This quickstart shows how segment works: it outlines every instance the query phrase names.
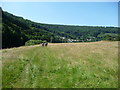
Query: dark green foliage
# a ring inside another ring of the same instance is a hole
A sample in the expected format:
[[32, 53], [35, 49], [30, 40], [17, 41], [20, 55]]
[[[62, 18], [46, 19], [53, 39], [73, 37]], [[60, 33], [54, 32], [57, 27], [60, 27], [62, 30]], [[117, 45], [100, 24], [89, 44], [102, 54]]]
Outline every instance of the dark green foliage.
[[40, 40], [29, 40], [26, 42], [25, 43], [26, 46], [33, 45], [40, 44], [44, 41]]
[[104, 40], [108, 40], [117, 41], [118, 39], [118, 34], [110, 33], [107, 33], [103, 34], [99, 34], [98, 37], [103, 39]]
[[2, 27], [3, 25], [2, 34], [2, 48], [18, 47], [19, 46], [25, 45], [25, 42], [31, 39], [36, 40], [45, 40], [49, 42], [51, 37], [55, 36], [53, 34], [49, 32], [44, 30], [45, 29], [40, 29], [33, 27], [29, 26], [31, 25], [31, 22], [28, 20], [23, 19], [22, 17], [18, 17], [3, 11], [2, 20]]
[[73, 42], [91, 42], [103, 40], [120, 40], [118, 33], [119, 33], [118, 30], [120, 28], [116, 27], [102, 27], [84, 26], [80, 26], [64, 25], [60, 25], [44, 24], [33, 22], [29, 20], [25, 19], [24, 18], [15, 16], [7, 12], [2, 11], [2, 28], [3, 26], [2, 33], [2, 43], [3, 41], [2, 48], [18, 47], [17, 46], [25, 45], [25, 42], [32, 39], [33, 40], [46, 40], [48, 42], [56, 43]]

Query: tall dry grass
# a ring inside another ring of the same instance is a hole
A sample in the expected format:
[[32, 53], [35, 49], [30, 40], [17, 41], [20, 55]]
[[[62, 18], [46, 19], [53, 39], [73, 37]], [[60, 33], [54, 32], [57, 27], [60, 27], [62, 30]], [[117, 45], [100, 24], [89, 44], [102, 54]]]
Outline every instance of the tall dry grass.
[[80, 43], [51, 43], [46, 47], [41, 47], [41, 45], [32, 46], [28, 47], [23, 47], [11, 49], [7, 49], [2, 51], [3, 53], [3, 66], [2, 64], [3, 72], [3, 79], [2, 84], [3, 82], [3, 87], [26, 88], [116, 88], [118, 85], [118, 42], [101, 41], [101, 42]]

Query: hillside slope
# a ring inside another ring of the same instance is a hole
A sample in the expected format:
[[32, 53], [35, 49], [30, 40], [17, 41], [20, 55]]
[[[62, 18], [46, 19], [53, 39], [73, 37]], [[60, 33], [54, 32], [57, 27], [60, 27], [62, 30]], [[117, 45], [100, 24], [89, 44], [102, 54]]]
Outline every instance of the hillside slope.
[[22, 18], [24, 17], [19, 17], [4, 11], [2, 11], [2, 28], [3, 26], [2, 33], [2, 38], [3, 43], [2, 48], [7, 48], [20, 46], [25, 45], [25, 42], [31, 39], [36, 40], [46, 40], [48, 42], [58, 43], [65, 42], [90, 42], [104, 40], [119, 40], [118, 37], [118, 28], [116, 27], [99, 27], [85, 26], [81, 26], [63, 25], [58, 25], [46, 24], [38, 23]]
[[100, 42], [79, 43], [64, 43], [54, 44], [52, 43], [47, 46], [49, 47], [42, 47], [41, 45], [31, 46], [25, 46], [17, 48], [6, 49], [2, 50], [3, 54], [3, 66], [2, 64], [3, 71], [3, 75], [2, 80], [3, 88], [117, 88], [118, 84], [118, 42], [114, 42], [102, 41]]

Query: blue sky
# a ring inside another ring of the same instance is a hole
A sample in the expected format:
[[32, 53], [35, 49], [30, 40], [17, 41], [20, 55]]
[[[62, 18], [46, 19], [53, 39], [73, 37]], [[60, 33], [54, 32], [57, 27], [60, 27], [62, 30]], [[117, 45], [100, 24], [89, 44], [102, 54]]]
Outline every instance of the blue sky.
[[5, 2], [1, 4], [4, 11], [7, 11], [15, 15], [25, 17], [23, 18], [28, 19], [36, 22], [52, 24], [56, 24], [73, 25], [77, 25], [84, 26], [82, 25], [89, 26], [118, 26], [118, 3], [116, 2]]

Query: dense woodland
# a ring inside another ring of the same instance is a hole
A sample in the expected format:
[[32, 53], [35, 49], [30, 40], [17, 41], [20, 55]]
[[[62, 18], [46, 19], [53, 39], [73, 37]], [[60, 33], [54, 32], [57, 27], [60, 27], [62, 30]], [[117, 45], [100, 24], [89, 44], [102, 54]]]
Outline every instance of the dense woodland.
[[116, 41], [119, 40], [118, 31], [119, 28], [115, 27], [105, 27], [81, 26], [64, 25], [60, 25], [46, 24], [38, 23], [22, 18], [24, 17], [19, 17], [4, 11], [2, 11], [2, 48], [18, 47], [19, 46], [25, 45], [25, 41], [26, 42], [30, 40], [46, 41], [49, 42], [56, 43], [73, 42], [91, 42], [103, 40], [112, 40]]

